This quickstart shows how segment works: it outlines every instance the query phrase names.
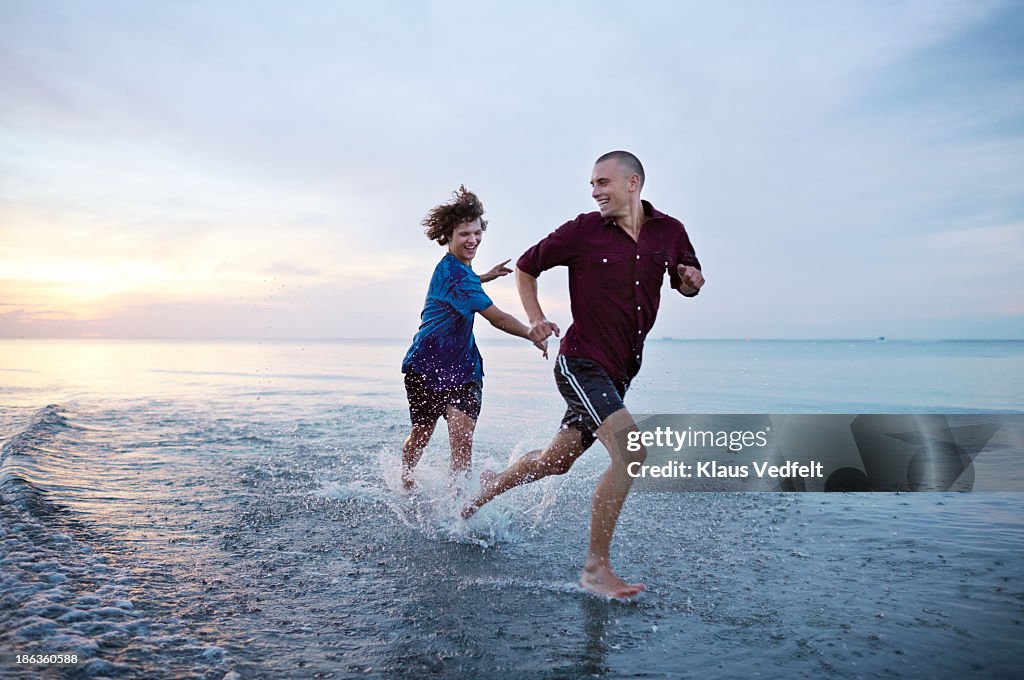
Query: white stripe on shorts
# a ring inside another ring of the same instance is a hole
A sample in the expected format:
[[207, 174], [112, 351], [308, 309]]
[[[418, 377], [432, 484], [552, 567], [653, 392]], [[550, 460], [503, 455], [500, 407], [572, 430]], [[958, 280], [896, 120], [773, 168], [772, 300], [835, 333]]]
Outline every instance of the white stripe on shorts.
[[582, 402], [597, 426], [601, 425], [602, 421], [579, 383], [569, 370], [564, 355], [558, 355], [559, 367], [563, 375], [567, 380]]

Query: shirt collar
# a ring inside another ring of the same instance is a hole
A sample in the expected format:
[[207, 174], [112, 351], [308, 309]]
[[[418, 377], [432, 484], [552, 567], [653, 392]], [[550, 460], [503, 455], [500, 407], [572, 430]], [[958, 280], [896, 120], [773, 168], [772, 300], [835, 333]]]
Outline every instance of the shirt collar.
[[471, 267], [463, 263], [455, 256], [449, 251], [445, 253], [443, 260], [450, 258], [451, 262], [455, 265], [459, 266], [470, 271], [472, 271]]
[[641, 199], [643, 200], [641, 202], [646, 216], [651, 219], [664, 218], [665, 214], [656, 209], [649, 201]]

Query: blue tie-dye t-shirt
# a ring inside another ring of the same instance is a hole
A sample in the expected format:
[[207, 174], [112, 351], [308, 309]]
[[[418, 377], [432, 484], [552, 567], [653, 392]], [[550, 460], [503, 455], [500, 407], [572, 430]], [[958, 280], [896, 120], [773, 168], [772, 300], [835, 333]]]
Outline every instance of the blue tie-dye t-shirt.
[[421, 318], [421, 325], [402, 364], [402, 372], [421, 374], [430, 388], [437, 390], [454, 388], [470, 382], [481, 382], [483, 375], [482, 359], [477, 347], [473, 333], [474, 314], [490, 307], [493, 303], [483, 290], [479, 276], [449, 253], [436, 266], [430, 284]]

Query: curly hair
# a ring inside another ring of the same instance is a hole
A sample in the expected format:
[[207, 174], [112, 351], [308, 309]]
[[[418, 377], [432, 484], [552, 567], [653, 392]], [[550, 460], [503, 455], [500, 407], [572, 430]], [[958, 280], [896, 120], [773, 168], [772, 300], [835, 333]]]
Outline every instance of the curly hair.
[[485, 211], [481, 202], [475, 194], [467, 190], [464, 185], [460, 185], [459, 189], [453, 193], [453, 198], [451, 202], [434, 207], [423, 220], [424, 232], [430, 240], [435, 240], [441, 245], [447, 245], [456, 227], [464, 223], [480, 218], [481, 230], [486, 230], [487, 223], [482, 217]]

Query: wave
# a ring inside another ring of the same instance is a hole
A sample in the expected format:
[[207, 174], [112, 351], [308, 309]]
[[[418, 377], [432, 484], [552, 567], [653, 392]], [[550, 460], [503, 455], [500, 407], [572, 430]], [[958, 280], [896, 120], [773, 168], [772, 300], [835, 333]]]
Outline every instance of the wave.
[[68, 419], [66, 410], [58, 404], [50, 404], [38, 410], [31, 416], [27, 425], [7, 440], [0, 449], [0, 500], [36, 516], [51, 515], [61, 510], [60, 506], [48, 499], [46, 490], [35, 481], [38, 471], [37, 458], [52, 451], [56, 438], [76, 428]]
[[[149, 585], [155, 574], [161, 578], [160, 569], [135, 558], [130, 568], [110, 557], [126, 550], [102, 526], [98, 529], [53, 500], [38, 479], [48, 479], [44, 472], [53, 459], [68, 451], [67, 440], [76, 441], [77, 431], [93, 429], [70, 421], [75, 415], [60, 405], [52, 403], [35, 412], [0, 448], [0, 601], [0, 647], [11, 661], [14, 653], [39, 655], [40, 651], [74, 657], [76, 662], [61, 670], [61, 677], [164, 677], [159, 669], [166, 669], [166, 677], [221, 677], [233, 658], [222, 649], [198, 639], [183, 621], [155, 604], [160, 592]], [[38, 667], [11, 668], [0, 663], [0, 677], [39, 678]], [[139, 672], [140, 665], [156, 671]]]

